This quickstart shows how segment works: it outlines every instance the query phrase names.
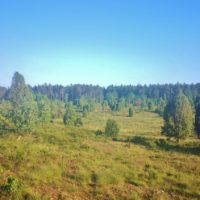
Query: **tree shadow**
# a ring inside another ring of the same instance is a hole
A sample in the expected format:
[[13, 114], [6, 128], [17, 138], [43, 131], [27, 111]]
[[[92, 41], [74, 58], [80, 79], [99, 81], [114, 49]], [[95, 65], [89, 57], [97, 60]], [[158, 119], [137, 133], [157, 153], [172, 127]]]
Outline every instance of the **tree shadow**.
[[150, 138], [142, 136], [135, 136], [133, 137], [124, 139], [120, 138], [114, 138], [113, 141], [117, 141], [122, 142], [139, 145], [143, 146], [149, 149], [159, 149], [159, 150], [183, 153], [187, 154], [200, 155], [200, 142], [189, 142], [182, 144], [177, 144], [176, 142], [168, 141], [164, 139], [160, 139]]

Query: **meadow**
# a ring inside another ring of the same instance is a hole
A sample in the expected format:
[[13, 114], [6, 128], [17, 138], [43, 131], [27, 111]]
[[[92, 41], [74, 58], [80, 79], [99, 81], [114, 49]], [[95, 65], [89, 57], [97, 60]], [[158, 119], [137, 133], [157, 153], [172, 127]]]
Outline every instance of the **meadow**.
[[[175, 141], [169, 141], [160, 133], [163, 122], [162, 118], [158, 115], [152, 112], [139, 111], [135, 113], [133, 117], [128, 117], [126, 110], [119, 112], [104, 112], [98, 111], [92, 112], [85, 118], [83, 118], [83, 126], [79, 127], [71, 126], [64, 126], [61, 119], [49, 124], [38, 124], [34, 131], [28, 134], [6, 132], [1, 134], [0, 139], [0, 184], [4, 185], [10, 175], [18, 181], [20, 186], [13, 192], [14, 196], [8, 196], [2, 192], [0, 199], [31, 199], [35, 200], [44, 199], [58, 199], [91, 200], [95, 199], [100, 200], [122, 200], [153, 199], [157, 200], [164, 199], [175, 199], [179, 200], [188, 199], [200, 199], [200, 141], [192, 136], [185, 141], [181, 141], [178, 145]], [[120, 128], [120, 132], [118, 138], [108, 138], [104, 136], [96, 136], [95, 132], [99, 129], [103, 131], [108, 118], [116, 120]]]

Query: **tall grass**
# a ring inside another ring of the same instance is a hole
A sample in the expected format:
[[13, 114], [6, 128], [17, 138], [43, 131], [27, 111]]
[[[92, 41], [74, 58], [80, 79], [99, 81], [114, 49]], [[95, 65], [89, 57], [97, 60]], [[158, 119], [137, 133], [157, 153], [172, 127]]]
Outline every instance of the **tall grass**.
[[[18, 133], [11, 133], [0, 137], [0, 185], [5, 185], [8, 177], [11, 176], [22, 183], [21, 194], [21, 199], [196, 199], [200, 198], [200, 158], [198, 153], [200, 142], [189, 140], [177, 146], [175, 143], [166, 141], [160, 134], [160, 128], [162, 125], [162, 119], [157, 115], [153, 113], [143, 112], [136, 113], [132, 118], [127, 117], [128, 113], [124, 112], [118, 113], [107, 113], [93, 112], [88, 117], [83, 119], [84, 127], [75, 127], [73, 126], [65, 127], [59, 119], [53, 124], [38, 125], [33, 133], [21, 135], [20, 139]], [[117, 121], [120, 127], [120, 132], [116, 142], [102, 136], [97, 137], [95, 133], [97, 129], [104, 130], [107, 119], [113, 119]], [[10, 194], [6, 194], [1, 188], [0, 193], [2, 199], [6, 199]], [[131, 139], [130, 146], [126, 145], [127, 138]]]

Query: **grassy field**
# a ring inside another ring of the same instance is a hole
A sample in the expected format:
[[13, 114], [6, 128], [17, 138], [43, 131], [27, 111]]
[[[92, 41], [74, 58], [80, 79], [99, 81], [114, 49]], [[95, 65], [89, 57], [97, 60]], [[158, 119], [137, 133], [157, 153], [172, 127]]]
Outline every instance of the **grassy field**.
[[[38, 125], [35, 131], [30, 134], [21, 135], [14, 133], [0, 136], [0, 185], [5, 184], [7, 177], [11, 175], [20, 182], [20, 188], [14, 194], [14, 198], [25, 199], [69, 199], [84, 200], [103, 199], [108, 200], [161, 199], [200, 199], [200, 141], [192, 137], [186, 141], [177, 144], [172, 141], [168, 141], [160, 135], [160, 130], [163, 122], [161, 118], [156, 114], [148, 112], [138, 112], [131, 118], [127, 117], [127, 112], [115, 113], [92, 112], [88, 117], [83, 119], [83, 127], [66, 127], [59, 120], [53, 124]], [[104, 130], [107, 119], [114, 119], [118, 122], [120, 129], [119, 137], [114, 139], [95, 135], [95, 131], [98, 129]], [[10, 199], [5, 193], [0, 193], [0, 199]]]

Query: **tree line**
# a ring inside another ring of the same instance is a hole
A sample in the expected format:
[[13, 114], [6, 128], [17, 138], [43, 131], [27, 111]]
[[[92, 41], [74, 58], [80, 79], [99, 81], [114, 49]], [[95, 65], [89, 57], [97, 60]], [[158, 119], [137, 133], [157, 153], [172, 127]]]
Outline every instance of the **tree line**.
[[76, 126], [82, 126], [82, 117], [87, 117], [88, 113], [97, 108], [101, 110], [102, 112], [106, 110], [119, 111], [123, 109], [127, 109], [127, 113], [129, 117], [132, 117], [135, 109], [141, 109], [159, 113], [164, 118], [164, 125], [162, 129], [163, 134], [165, 134], [169, 137], [174, 137], [178, 140], [184, 138], [194, 130], [200, 138], [200, 84], [175, 84], [155, 85], [143, 86], [139, 85], [135, 86], [110, 86], [106, 88], [98, 86], [86, 85], [82, 85], [78, 84], [65, 87], [57, 85], [54, 86], [45, 84], [40, 86], [31, 87], [26, 85], [24, 77], [20, 73], [16, 72], [13, 77], [11, 87], [8, 89], [0, 87], [0, 128], [4, 128], [13, 127], [26, 130], [31, 129], [38, 122], [42, 123], [49, 122], [53, 123], [56, 118], [63, 118], [63, 123], [66, 125], [73, 124]]
[[[135, 85], [137, 86], [128, 85], [114, 86], [112, 85], [105, 88], [105, 87], [96, 86], [92, 85], [78, 84], [66, 86], [58, 85], [45, 84], [31, 87], [32, 86], [28, 86], [34, 94], [41, 94], [46, 96], [52, 100], [71, 101], [75, 102], [79, 100], [83, 96], [87, 98], [93, 99], [99, 102], [106, 100], [119, 101], [122, 97], [129, 103], [133, 102], [139, 104], [143, 104], [142, 99], [153, 99], [155, 100], [162, 99], [166, 101], [173, 97], [177, 92], [177, 91], [182, 90], [185, 95], [190, 99], [190, 101], [194, 100], [200, 93], [200, 83], [194, 84], [182, 84], [176, 83], [178, 84], [166, 84], [142, 85]], [[10, 92], [10, 88], [0, 87], [0, 99], [4, 99], [8, 98]]]
[[[194, 108], [194, 103], [196, 99], [200, 93], [200, 83], [196, 84], [178, 84], [167, 84], [159, 85], [161, 84], [151, 85], [138, 85], [134, 86], [130, 85], [124, 86], [125, 85], [117, 86], [108, 86], [107, 88], [98, 86], [80, 84], [70, 85], [65, 87], [61, 85], [55, 85], [47, 84], [35, 86], [34, 87], [28, 86], [34, 96], [42, 95], [47, 97], [51, 101], [55, 100], [63, 102], [73, 102], [73, 104], [77, 105], [85, 99], [94, 103], [99, 103], [102, 105], [102, 109], [107, 109], [107, 107], [114, 111], [118, 111], [126, 107], [134, 106], [142, 109], [146, 109], [157, 112], [161, 115], [163, 114], [164, 108], [167, 102], [176, 95], [179, 90], [182, 90], [185, 95], [186, 95]], [[9, 99], [9, 95], [11, 91], [11, 88], [0, 87], [0, 100], [5, 99]]]

